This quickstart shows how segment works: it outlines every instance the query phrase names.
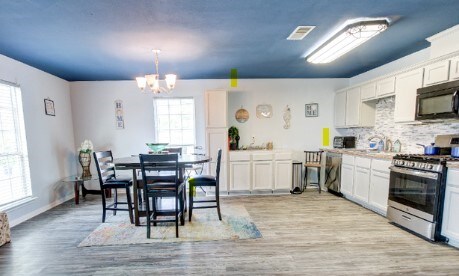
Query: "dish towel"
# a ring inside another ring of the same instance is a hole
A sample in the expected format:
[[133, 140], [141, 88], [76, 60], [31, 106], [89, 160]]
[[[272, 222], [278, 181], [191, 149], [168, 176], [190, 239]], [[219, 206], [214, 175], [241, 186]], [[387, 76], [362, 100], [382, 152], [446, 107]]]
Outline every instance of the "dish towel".
[[0, 246], [10, 242], [11, 241], [10, 234], [10, 229], [7, 214], [4, 212], [0, 212]]

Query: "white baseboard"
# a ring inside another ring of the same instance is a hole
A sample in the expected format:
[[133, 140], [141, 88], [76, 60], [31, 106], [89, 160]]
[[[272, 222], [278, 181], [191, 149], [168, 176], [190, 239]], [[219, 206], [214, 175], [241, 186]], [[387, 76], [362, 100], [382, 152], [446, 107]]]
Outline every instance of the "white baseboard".
[[16, 219], [10, 221], [10, 227], [13, 227], [38, 215], [59, 205], [73, 198], [74, 198], [74, 193], [70, 193], [70, 194], [63, 198], [56, 200], [53, 202], [49, 204], [31, 212]]

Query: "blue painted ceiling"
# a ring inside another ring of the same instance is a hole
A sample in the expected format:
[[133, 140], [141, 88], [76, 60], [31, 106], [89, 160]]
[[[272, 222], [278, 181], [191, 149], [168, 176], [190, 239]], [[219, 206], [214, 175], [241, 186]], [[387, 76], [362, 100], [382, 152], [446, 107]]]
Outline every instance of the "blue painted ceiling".
[[[0, 0], [0, 53], [70, 81], [89, 80], [130, 80], [137, 76], [155, 72], [152, 49], [157, 48], [162, 50], [159, 59], [159, 67], [161, 78], [167, 73], [176, 73], [179, 79], [229, 78], [230, 68], [238, 68], [238, 78], [332, 78], [351, 77], [429, 46], [425, 38], [459, 23], [459, 0], [240, 0], [168, 0], [156, 1], [144, 0]], [[389, 17], [392, 22], [386, 31], [358, 48], [329, 64], [316, 65], [305, 62], [304, 57], [337, 27], [347, 20], [360, 17]], [[317, 26], [303, 41], [289, 41], [285, 38], [299, 25], [313, 25]]]

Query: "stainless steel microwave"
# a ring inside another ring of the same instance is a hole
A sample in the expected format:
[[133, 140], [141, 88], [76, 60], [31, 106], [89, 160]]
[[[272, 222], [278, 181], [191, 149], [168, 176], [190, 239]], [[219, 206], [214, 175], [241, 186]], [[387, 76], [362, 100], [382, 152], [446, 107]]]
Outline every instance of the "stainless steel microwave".
[[455, 81], [451, 82], [431, 86], [417, 89], [416, 106], [416, 111], [415, 120], [421, 120], [446, 119], [456, 118], [459, 119], [459, 81]]

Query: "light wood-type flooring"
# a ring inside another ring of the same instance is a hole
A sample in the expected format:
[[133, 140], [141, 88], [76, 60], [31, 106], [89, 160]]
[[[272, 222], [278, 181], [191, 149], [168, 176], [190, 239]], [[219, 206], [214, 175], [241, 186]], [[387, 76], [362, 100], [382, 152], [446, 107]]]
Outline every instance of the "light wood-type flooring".
[[240, 275], [359, 275], [392, 274], [459, 275], [459, 250], [443, 244], [431, 243], [389, 224], [385, 218], [346, 200], [326, 193], [318, 194], [316, 190], [310, 190], [300, 195], [273, 195], [226, 197], [222, 199], [222, 208], [244, 204], [264, 238], [249, 240], [147, 244], [141, 245], [94, 247], [77, 248], [78, 244], [100, 224], [101, 216], [100, 198], [91, 194], [77, 206], [69, 201], [13, 228], [12, 233], [13, 242], [0, 248], [0, 275], [169, 275], [188, 274], [211, 275], [227, 274]]

